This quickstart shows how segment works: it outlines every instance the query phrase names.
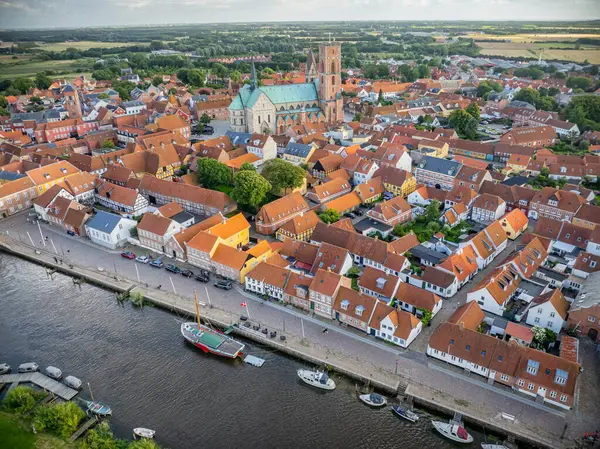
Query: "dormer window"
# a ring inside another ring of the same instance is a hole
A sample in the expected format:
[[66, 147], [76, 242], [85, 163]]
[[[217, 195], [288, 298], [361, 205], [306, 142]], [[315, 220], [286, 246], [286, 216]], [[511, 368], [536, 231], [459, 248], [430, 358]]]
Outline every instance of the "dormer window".
[[349, 304], [350, 304], [348, 300], [343, 300], [341, 303], [341, 307], [343, 310], [347, 310], [349, 306]]
[[528, 360], [527, 367], [527, 371], [529, 374], [536, 375], [539, 369], [539, 362], [532, 360]]
[[362, 316], [363, 313], [365, 309], [364, 306], [360, 305], [356, 307], [356, 315], [361, 316]]

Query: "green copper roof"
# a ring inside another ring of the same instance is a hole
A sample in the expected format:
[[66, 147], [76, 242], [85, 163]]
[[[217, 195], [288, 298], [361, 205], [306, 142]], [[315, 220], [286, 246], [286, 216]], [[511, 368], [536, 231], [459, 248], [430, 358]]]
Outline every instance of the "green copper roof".
[[232, 102], [229, 108], [231, 110], [240, 110], [246, 107], [252, 108], [262, 92], [264, 93], [274, 105], [297, 102], [301, 103], [313, 101], [318, 101], [318, 95], [315, 82], [298, 84], [267, 86], [260, 87], [252, 91], [250, 86], [246, 85], [241, 89], [236, 97]]

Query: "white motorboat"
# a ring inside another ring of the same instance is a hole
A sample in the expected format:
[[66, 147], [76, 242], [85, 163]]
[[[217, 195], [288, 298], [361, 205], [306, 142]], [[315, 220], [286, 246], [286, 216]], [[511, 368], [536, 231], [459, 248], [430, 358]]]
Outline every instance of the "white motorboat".
[[60, 380], [62, 377], [62, 372], [59, 368], [52, 366], [48, 366], [45, 370], [45, 374], [50, 377], [56, 380]]
[[447, 423], [439, 421], [432, 421], [433, 425], [438, 432], [447, 438], [453, 441], [461, 443], [469, 443], [473, 442], [473, 437], [469, 434], [465, 428], [459, 425], [452, 423]]
[[501, 444], [488, 444], [482, 443], [481, 446], [482, 449], [510, 449], [506, 446]]
[[386, 406], [387, 402], [386, 398], [376, 393], [370, 393], [372, 394], [367, 394], [359, 395], [359, 399], [366, 404], [373, 407], [381, 407]]
[[0, 363], [0, 375], [5, 374], [7, 374], [11, 372], [11, 367], [10, 365], [6, 363], [2, 363], [1, 365]]
[[82, 381], [79, 379], [73, 376], [66, 376], [64, 380], [64, 383], [71, 388], [78, 390], [82, 387]]
[[393, 406], [392, 409], [394, 413], [403, 418], [411, 422], [415, 422], [419, 420], [419, 416], [417, 414], [405, 407], [399, 406]]
[[301, 369], [297, 371], [298, 376], [301, 380], [309, 385], [322, 389], [327, 390], [331, 390], [335, 389], [335, 383], [327, 374], [323, 372]]
[[134, 428], [133, 431], [135, 435], [142, 438], [146, 438], [150, 439], [154, 438], [155, 432], [155, 431], [150, 429], [144, 428]]
[[20, 365], [18, 368], [18, 372], [21, 373], [35, 372], [39, 370], [39, 366], [37, 363], [33, 362], [28, 362], [30, 363], [25, 363]]

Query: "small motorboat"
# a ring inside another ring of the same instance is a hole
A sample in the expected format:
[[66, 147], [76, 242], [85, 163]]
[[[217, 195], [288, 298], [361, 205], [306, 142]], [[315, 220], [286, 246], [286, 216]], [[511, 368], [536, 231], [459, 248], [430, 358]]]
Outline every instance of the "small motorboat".
[[154, 438], [155, 432], [155, 431], [150, 429], [144, 428], [135, 428], [133, 429], [134, 435], [135, 435], [142, 438], [146, 438], [150, 439]]
[[309, 385], [322, 389], [327, 390], [331, 390], [335, 389], [335, 383], [327, 374], [323, 372], [301, 369], [300, 368], [297, 372], [298, 377], [303, 381]]
[[20, 365], [18, 368], [18, 372], [21, 373], [37, 372], [39, 370], [39, 366], [37, 363], [33, 362], [28, 362], [30, 363], [25, 363]]
[[86, 404], [89, 411], [94, 414], [101, 416], [105, 416], [113, 414], [111, 408], [107, 405], [94, 401], [85, 401]]
[[0, 375], [7, 374], [11, 372], [11, 367], [10, 365], [6, 363], [2, 363], [1, 365], [0, 363]]
[[59, 368], [52, 366], [48, 366], [45, 370], [45, 374], [50, 377], [56, 380], [60, 380], [62, 377], [62, 372]]
[[75, 377], [70, 375], [65, 377], [64, 382], [65, 384], [71, 388], [78, 390], [82, 387], [82, 381]]
[[359, 399], [366, 404], [373, 407], [381, 407], [386, 406], [387, 402], [386, 398], [376, 393], [370, 393], [372, 394], [367, 394], [359, 395]]
[[394, 413], [403, 418], [411, 422], [415, 422], [419, 420], [419, 416], [415, 413], [407, 408], [399, 406], [393, 406], [392, 409]]
[[469, 443], [473, 442], [473, 437], [469, 434], [465, 428], [457, 424], [453, 423], [446, 423], [439, 421], [432, 421], [434, 428], [441, 434], [447, 438], [453, 441], [461, 443]]

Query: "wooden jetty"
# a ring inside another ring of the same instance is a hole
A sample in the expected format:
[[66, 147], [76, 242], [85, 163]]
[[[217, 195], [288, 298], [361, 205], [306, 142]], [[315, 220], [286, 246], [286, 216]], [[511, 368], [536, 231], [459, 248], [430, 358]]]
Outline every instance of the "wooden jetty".
[[85, 423], [80, 426], [77, 430], [69, 439], [69, 441], [74, 441], [78, 438], [83, 435], [83, 433], [90, 429], [93, 425], [97, 423], [98, 419], [96, 416], [92, 416], [94, 417], [89, 418]]
[[37, 385], [45, 390], [53, 393], [62, 399], [67, 401], [72, 399], [78, 394], [77, 390], [72, 389], [65, 385], [39, 372], [34, 372], [32, 373], [25, 373], [0, 375], [0, 384], [12, 384], [11, 388], [20, 383], [31, 383]]

